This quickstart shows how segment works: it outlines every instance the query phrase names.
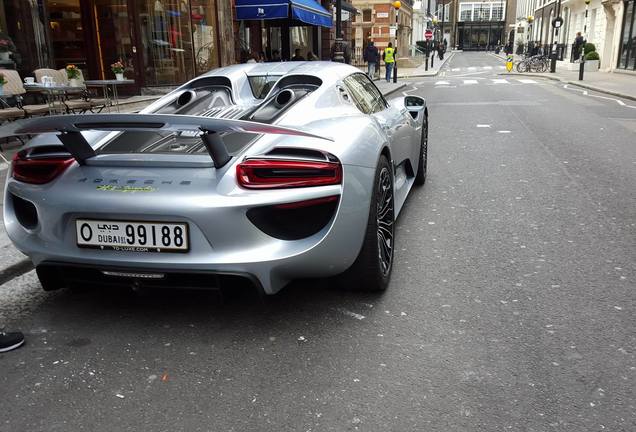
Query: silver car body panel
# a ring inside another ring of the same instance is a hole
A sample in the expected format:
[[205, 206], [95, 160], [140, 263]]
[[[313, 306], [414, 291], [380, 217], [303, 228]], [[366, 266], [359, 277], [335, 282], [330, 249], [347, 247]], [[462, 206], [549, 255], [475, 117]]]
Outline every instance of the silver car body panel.
[[[350, 66], [328, 62], [288, 62], [229, 66], [212, 71], [185, 84], [143, 110], [140, 114], [153, 114], [173, 102], [199, 80], [211, 77], [221, 77], [230, 81], [233, 106], [249, 110], [264, 102], [253, 95], [247, 77], [269, 75], [277, 77], [308, 76], [320, 79], [323, 83], [277, 118], [273, 125], [299, 132], [294, 135], [259, 133], [223, 167], [215, 169], [209, 155], [203, 153], [191, 154], [102, 154], [97, 151], [123, 132], [85, 131], [81, 134], [98, 154], [84, 165], [74, 164], [52, 182], [42, 185], [27, 184], [13, 179], [9, 172], [4, 195], [4, 221], [8, 234], [19, 250], [28, 255], [36, 265], [53, 262], [148, 270], [170, 269], [245, 274], [257, 280], [265, 293], [274, 294], [294, 278], [331, 276], [345, 271], [355, 260], [363, 244], [377, 163], [382, 153], [388, 154], [394, 166], [396, 218], [404, 203], [418, 167], [423, 112], [412, 115], [404, 106], [403, 98], [392, 100], [385, 110], [371, 115], [362, 113], [351, 101], [343, 99], [343, 79], [360, 71]], [[343, 164], [342, 185], [268, 190], [249, 190], [238, 186], [235, 166], [249, 157], [261, 156], [274, 149], [310, 149], [332, 155]], [[190, 228], [190, 251], [186, 253], [143, 253], [77, 248], [75, 220], [80, 219], [186, 222]], [[247, 219], [246, 212], [251, 208], [327, 197], [341, 195], [335, 215], [319, 232], [299, 240], [281, 240], [265, 234]], [[17, 219], [11, 195], [33, 203], [37, 211], [38, 225], [27, 229]], [[45, 133], [32, 138], [26, 148], [60, 143], [54, 133]], [[135, 192], [124, 193], [101, 186], [111, 184], [144, 186]], [[269, 96], [280, 90], [277, 82], [270, 90]], [[228, 125], [234, 120], [223, 120], [218, 125]]]

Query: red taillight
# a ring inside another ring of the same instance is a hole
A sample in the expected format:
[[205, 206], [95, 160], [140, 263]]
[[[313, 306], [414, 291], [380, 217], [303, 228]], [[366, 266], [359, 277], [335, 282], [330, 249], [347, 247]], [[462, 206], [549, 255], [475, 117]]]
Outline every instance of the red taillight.
[[56, 178], [70, 166], [74, 162], [74, 158], [48, 158], [32, 159], [24, 158], [21, 151], [14, 156], [12, 163], [12, 177], [19, 181], [32, 184], [44, 184], [49, 182]]
[[237, 180], [240, 186], [251, 189], [263, 189], [286, 188], [319, 186], [340, 184], [342, 180], [342, 168], [339, 162], [327, 162], [260, 159], [250, 159], [237, 165]]

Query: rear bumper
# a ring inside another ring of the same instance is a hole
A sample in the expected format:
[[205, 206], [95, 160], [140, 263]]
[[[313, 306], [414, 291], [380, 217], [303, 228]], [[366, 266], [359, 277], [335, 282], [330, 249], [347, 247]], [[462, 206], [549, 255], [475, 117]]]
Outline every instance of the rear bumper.
[[78, 285], [83, 286], [127, 287], [157, 289], [161, 288], [214, 290], [229, 288], [240, 279], [250, 282], [259, 293], [264, 293], [263, 287], [255, 276], [248, 274], [203, 271], [167, 269], [161, 270], [155, 269], [105, 266], [47, 261], [37, 265], [38, 274], [46, 275], [51, 288], [59, 288]]
[[[87, 194], [70, 180], [64, 185], [51, 184], [42, 189], [10, 180], [5, 191], [4, 217], [7, 233], [18, 249], [30, 257], [36, 266], [52, 263], [81, 266], [96, 269], [113, 268], [187, 274], [203, 272], [220, 275], [246, 275], [267, 294], [274, 294], [293, 279], [308, 277], [327, 277], [341, 273], [353, 263], [361, 248], [367, 221], [374, 170], [355, 166], [346, 166], [343, 186], [337, 188], [341, 198], [335, 216], [325, 227], [315, 234], [299, 240], [281, 240], [268, 236], [253, 225], [246, 216], [248, 210], [260, 205], [281, 203], [335, 194], [333, 187], [280, 191], [259, 194], [229, 189], [226, 195], [210, 193], [175, 194], [169, 198], [127, 195], [101, 195], [94, 192]], [[190, 227], [190, 251], [186, 253], [141, 253], [77, 248], [74, 222], [78, 218], [187, 222]], [[12, 194], [32, 203], [37, 208], [38, 223], [28, 229], [18, 220], [12, 201], [8, 198]], [[59, 189], [68, 185], [68, 191]]]

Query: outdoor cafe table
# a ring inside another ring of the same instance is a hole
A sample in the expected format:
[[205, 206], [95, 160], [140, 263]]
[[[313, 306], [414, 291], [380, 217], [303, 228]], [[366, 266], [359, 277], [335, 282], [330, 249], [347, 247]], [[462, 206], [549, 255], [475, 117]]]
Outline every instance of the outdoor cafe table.
[[[114, 104], [119, 113], [119, 104], [117, 86], [122, 85], [130, 85], [135, 83], [135, 81], [130, 79], [122, 80], [110, 80], [85, 80], [84, 82], [86, 86], [93, 87], [102, 87], [105, 98], [107, 102], [108, 111], [110, 112], [110, 107]], [[107, 88], [110, 86], [112, 87], [112, 100]]]
[[[66, 112], [66, 107], [63, 102], [64, 97], [66, 93], [76, 93], [85, 90], [85, 86], [74, 86], [58, 84], [50, 85], [44, 85], [39, 83], [29, 84], [24, 83], [23, 86], [29, 92], [39, 92], [45, 94], [49, 110], [49, 114], [53, 114], [58, 112], [62, 114]], [[59, 98], [59, 104], [55, 104], [57, 103]]]

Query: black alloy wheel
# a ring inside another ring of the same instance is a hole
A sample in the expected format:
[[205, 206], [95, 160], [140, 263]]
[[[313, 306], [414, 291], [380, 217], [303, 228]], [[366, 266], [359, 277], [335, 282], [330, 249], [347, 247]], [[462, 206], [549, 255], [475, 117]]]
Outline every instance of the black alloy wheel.
[[428, 119], [426, 116], [422, 128], [420, 154], [419, 160], [420, 160], [417, 172], [415, 178], [415, 184], [419, 186], [423, 185], [426, 181], [427, 165], [427, 157], [428, 135]]
[[394, 188], [393, 170], [387, 158], [383, 154], [379, 160], [374, 181], [367, 223], [363, 245], [355, 262], [340, 278], [340, 285], [347, 289], [374, 292], [381, 292], [387, 289], [389, 283], [393, 264], [395, 231]]

